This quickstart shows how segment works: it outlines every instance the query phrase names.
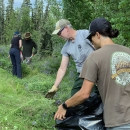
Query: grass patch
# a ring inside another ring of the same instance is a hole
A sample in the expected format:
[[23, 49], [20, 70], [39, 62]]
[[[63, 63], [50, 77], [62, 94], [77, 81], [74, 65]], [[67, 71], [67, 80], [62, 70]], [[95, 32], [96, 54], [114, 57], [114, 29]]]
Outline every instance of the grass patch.
[[[0, 68], [0, 83], [1, 81], [0, 90], [0, 105], [1, 103], [0, 112], [0, 129], [3, 130], [16, 130], [14, 129], [23, 130], [46, 130], [51, 129], [53, 130], [54, 128], [53, 112], [56, 110], [56, 106], [54, 104], [54, 100], [49, 100], [45, 98], [44, 99], [44, 94], [42, 91], [48, 90], [48, 88], [52, 83], [50, 82], [52, 78], [47, 78], [49, 77], [42, 74], [40, 76], [39, 74], [31, 77], [33, 78], [26, 78], [21, 80], [14, 77], [9, 74], [4, 70]], [[25, 87], [28, 86], [28, 88]]]
[[0, 110], [0, 130], [55, 130], [54, 125], [55, 127], [54, 114], [53, 114], [57, 109], [57, 105], [61, 104], [63, 102], [70, 97], [70, 91], [73, 85], [73, 81], [75, 76], [75, 67], [72, 63], [70, 64], [65, 77], [64, 77], [59, 90], [55, 95], [53, 100], [51, 100], [44, 98], [47, 91], [51, 88], [55, 81], [56, 75], [56, 73], [59, 67], [61, 58], [60, 58], [59, 54], [56, 56], [49, 57], [45, 57], [42, 59], [37, 55], [34, 56], [32, 60], [32, 64], [31, 65], [27, 65], [22, 63], [22, 68], [23, 80], [19, 79], [11, 74], [12, 67], [10, 58], [8, 58], [8, 48], [10, 47], [2, 46], [0, 48], [0, 84], [0, 105], [1, 103]]

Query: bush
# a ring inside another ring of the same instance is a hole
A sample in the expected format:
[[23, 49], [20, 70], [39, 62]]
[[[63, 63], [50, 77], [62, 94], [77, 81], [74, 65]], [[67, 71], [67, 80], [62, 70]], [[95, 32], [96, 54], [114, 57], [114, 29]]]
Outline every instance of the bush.
[[52, 57], [54, 56], [47, 58], [47, 59], [41, 66], [39, 71], [44, 73], [47, 74], [52, 74], [56, 73], [60, 65], [61, 57]]
[[30, 73], [32, 69], [31, 70], [30, 66], [25, 63], [23, 63], [21, 64], [22, 70], [22, 76], [25, 77], [28, 75], [30, 74], [28, 73]]

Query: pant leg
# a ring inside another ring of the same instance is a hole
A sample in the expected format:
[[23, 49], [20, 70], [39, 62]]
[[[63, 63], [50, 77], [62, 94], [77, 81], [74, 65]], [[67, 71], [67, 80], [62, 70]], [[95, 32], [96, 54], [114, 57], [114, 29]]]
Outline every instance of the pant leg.
[[130, 124], [125, 124], [127, 125], [123, 125], [115, 127], [110, 127], [106, 129], [108, 130], [130, 130]]
[[[74, 84], [71, 90], [71, 96], [72, 96], [81, 89], [83, 82], [84, 79], [83, 78], [79, 78], [80, 73], [77, 73]], [[94, 85], [91, 92], [97, 92], [98, 94], [98, 89], [96, 85]]]
[[15, 56], [16, 63], [17, 69], [17, 76], [18, 78], [22, 78], [21, 64], [20, 53], [19, 49], [18, 51], [17, 49], [14, 54]]
[[71, 96], [72, 96], [81, 89], [83, 83], [83, 79], [81, 78], [79, 78], [79, 74], [78, 72], [75, 78], [74, 84], [71, 90]]
[[15, 57], [14, 53], [14, 49], [12, 47], [9, 52], [12, 64], [12, 74], [17, 76], [17, 69]]
[[18, 49], [12, 48], [10, 50], [10, 54], [13, 66], [13, 75], [15, 72], [15, 76], [16, 74], [18, 78], [22, 78], [21, 65], [20, 52]]

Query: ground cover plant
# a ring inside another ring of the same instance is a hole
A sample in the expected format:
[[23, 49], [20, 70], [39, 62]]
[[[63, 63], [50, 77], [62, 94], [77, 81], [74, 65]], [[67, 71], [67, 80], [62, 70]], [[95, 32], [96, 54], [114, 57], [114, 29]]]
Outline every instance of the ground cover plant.
[[[40, 129], [38, 130], [47, 129], [53, 129], [54, 123], [53, 117], [53, 113], [55, 109], [56, 105], [52, 104], [54, 103], [54, 100], [49, 100], [45, 98], [41, 91], [41, 90], [35, 88], [39, 86], [39, 84], [35, 85], [34, 90], [33, 90], [29, 85], [27, 90], [25, 83], [27, 82], [27, 79], [22, 79], [22, 81], [14, 77], [7, 73], [8, 72], [0, 68], [0, 83], [1, 81], [0, 90], [0, 105], [1, 103], [0, 112], [0, 129], [3, 130], [7, 129], [10, 130], [16, 129], [23, 130]], [[42, 86], [43, 86], [46, 84], [51, 85], [51, 79], [47, 77], [46, 78], [45, 82], [44, 80]], [[45, 79], [45, 76], [40, 76], [42, 75], [35, 77], [35, 81], [29, 81], [33, 84], [37, 82], [38, 82], [39, 78], [37, 80], [37, 77], [40, 77]]]
[[[54, 62], [53, 60], [56, 60], [52, 57], [48, 57], [43, 59], [38, 59], [38, 55], [33, 58], [33, 62], [31, 65], [23, 64], [22, 62], [22, 65], [23, 79], [21, 80], [16, 77], [12, 76], [11, 71], [11, 67], [12, 69], [10, 58], [8, 58], [8, 47], [2, 46], [0, 46], [0, 50], [2, 50], [0, 53], [0, 84], [0, 105], [1, 103], [0, 112], [0, 130], [50, 130], [55, 130], [54, 125], [55, 127], [55, 121], [53, 120], [54, 112], [57, 110], [57, 106], [60, 104], [70, 96], [70, 91], [71, 87], [73, 84], [73, 79], [75, 71], [72, 71], [74, 69], [75, 69], [72, 63], [69, 66], [71, 70], [68, 70], [66, 75], [63, 81], [60, 85], [61, 89], [57, 92], [53, 99], [49, 99], [45, 98], [45, 95], [49, 89], [53, 84], [55, 80], [56, 72], [56, 68], [58, 68], [60, 63], [56, 63], [60, 61], [60, 59]], [[50, 69], [49, 71], [49, 67], [50, 65]]]
[[[72, 24], [75, 29], [88, 29], [91, 21], [97, 17], [103, 17], [111, 21], [114, 28], [119, 29], [120, 33], [119, 37], [113, 41], [116, 43], [129, 47], [130, 47], [130, 36], [129, 38], [130, 30], [129, 26], [130, 20], [129, 13], [129, 8], [130, 0], [112, 0], [108, 1], [92, 0], [75, 0], [75, 3], [71, 0], [45, 0], [47, 1], [40, 0], [36, 0], [34, 6], [30, 0], [23, 0], [23, 2], [19, 8], [13, 8], [14, 1], [8, 0], [7, 6], [2, 0], [0, 3], [1, 18], [0, 23], [0, 130], [54, 130], [55, 121], [53, 119], [53, 114], [56, 110], [58, 105], [60, 104], [70, 97], [70, 90], [72, 86], [76, 71], [75, 66], [71, 61], [68, 68], [67, 73], [59, 87], [61, 88], [55, 95], [53, 100], [51, 100], [44, 98], [46, 93], [52, 86], [55, 80], [57, 70], [59, 67], [61, 59], [61, 55], [60, 52], [65, 42], [65, 41], [60, 38], [52, 35], [55, 27], [55, 23], [62, 18], [68, 19]], [[19, 31], [23, 39], [23, 35], [26, 31], [30, 31], [32, 35], [32, 39], [37, 43], [38, 47], [38, 53], [33, 57], [33, 61], [31, 65], [27, 65], [22, 63], [22, 68], [23, 78], [24, 79], [20, 80], [12, 76], [11, 71], [11, 67], [12, 69], [10, 58], [8, 57], [9, 45], [13, 35], [14, 31]]]

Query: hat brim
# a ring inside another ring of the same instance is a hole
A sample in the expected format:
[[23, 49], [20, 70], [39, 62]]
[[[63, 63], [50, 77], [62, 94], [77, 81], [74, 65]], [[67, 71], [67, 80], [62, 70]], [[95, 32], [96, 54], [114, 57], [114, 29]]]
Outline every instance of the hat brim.
[[87, 39], [90, 39], [91, 38], [91, 34], [93, 33], [89, 33], [87, 37]]
[[56, 34], [62, 29], [56, 29], [58, 30], [53, 30], [55, 31], [51, 34]]
[[29, 39], [31, 36], [27, 37], [25, 37], [25, 39]]

